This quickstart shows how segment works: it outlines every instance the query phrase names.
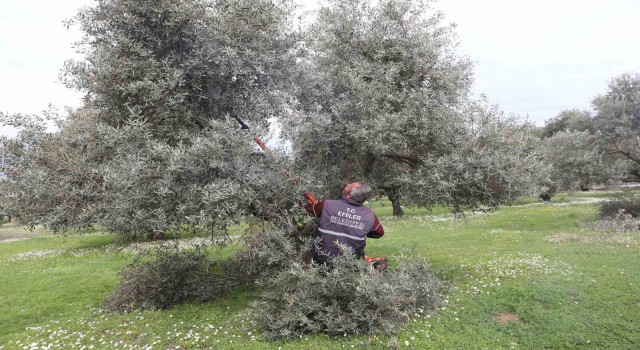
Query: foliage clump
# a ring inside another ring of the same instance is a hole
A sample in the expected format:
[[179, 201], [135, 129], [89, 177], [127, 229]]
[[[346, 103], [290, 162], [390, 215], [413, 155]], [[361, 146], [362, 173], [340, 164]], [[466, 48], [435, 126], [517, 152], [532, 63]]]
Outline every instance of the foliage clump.
[[281, 271], [287, 269], [292, 262], [309, 262], [311, 257], [309, 249], [313, 241], [309, 238], [304, 238], [300, 236], [300, 232], [290, 233], [286, 233], [283, 231], [273, 230], [275, 231], [260, 232], [256, 234], [248, 234], [243, 237], [242, 242], [242, 246], [233, 257], [226, 261], [223, 268], [225, 274], [247, 285], [251, 285], [258, 281], [268, 278]]
[[180, 250], [167, 246], [162, 246], [157, 249], [141, 254], [128, 266], [123, 270], [121, 283], [117, 290], [107, 298], [103, 305], [108, 310], [126, 312], [139, 309], [150, 310], [165, 309], [181, 303], [195, 300], [202, 301], [209, 301], [221, 295], [235, 285], [214, 271], [216, 263], [202, 249], [188, 250]]
[[411, 315], [435, 308], [441, 301], [441, 295], [445, 286], [435, 275], [431, 268], [424, 262], [401, 263], [396, 267], [381, 273], [368, 266], [361, 260], [356, 259], [352, 252], [347, 252], [344, 256], [335, 258], [331, 266], [314, 264], [292, 263], [285, 269], [262, 281], [264, 291], [252, 305], [252, 317], [256, 325], [267, 339], [283, 339], [300, 337], [305, 334], [315, 334], [319, 333], [335, 336], [380, 333], [391, 333], [399, 330]]

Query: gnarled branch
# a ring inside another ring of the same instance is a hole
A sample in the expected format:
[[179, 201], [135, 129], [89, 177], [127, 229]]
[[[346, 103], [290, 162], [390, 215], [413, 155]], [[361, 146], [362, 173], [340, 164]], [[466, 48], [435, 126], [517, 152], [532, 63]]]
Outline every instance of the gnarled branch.
[[398, 153], [384, 153], [380, 155], [387, 158], [388, 158], [394, 161], [404, 163], [410, 166], [412, 170], [415, 170], [420, 163], [421, 165], [421, 162], [419, 158], [414, 156], [406, 155]]

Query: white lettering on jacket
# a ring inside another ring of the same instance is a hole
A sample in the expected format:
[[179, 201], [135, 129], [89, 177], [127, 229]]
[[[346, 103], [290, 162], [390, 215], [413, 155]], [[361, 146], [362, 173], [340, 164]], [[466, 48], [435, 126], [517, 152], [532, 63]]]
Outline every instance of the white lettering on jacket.
[[337, 215], [340, 217], [345, 217], [354, 220], [361, 220], [362, 218], [361, 216], [357, 215], [355, 215], [355, 210], [347, 207], [346, 212], [338, 211]]
[[[349, 219], [348, 217], [343, 217], [333, 216], [334, 215], [330, 216], [330, 222], [333, 223], [344, 226], [355, 228], [362, 230], [364, 227], [365, 225], [366, 224], [358, 220]], [[360, 216], [354, 216], [359, 219], [360, 219]]]

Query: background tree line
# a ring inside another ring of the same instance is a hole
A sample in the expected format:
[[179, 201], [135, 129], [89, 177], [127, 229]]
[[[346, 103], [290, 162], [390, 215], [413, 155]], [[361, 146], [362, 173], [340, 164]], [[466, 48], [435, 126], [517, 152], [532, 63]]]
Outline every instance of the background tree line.
[[595, 97], [592, 101], [593, 111], [579, 110], [575, 109], [562, 111], [559, 115], [547, 121], [539, 131], [545, 145], [544, 158], [545, 162], [551, 165], [551, 179], [559, 190], [588, 190], [592, 185], [612, 183], [620, 181], [629, 182], [640, 182], [640, 73], [626, 73], [611, 79], [605, 93]]

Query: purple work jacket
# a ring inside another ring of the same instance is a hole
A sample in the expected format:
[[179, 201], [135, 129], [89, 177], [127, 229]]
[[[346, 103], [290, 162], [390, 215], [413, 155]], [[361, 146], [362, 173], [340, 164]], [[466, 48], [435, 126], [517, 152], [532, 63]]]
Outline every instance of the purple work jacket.
[[342, 251], [338, 244], [339, 243], [352, 248], [358, 257], [364, 257], [367, 234], [372, 231], [375, 219], [375, 215], [370, 209], [355, 201], [343, 197], [342, 199], [336, 200], [325, 200], [323, 208], [319, 220], [317, 234], [321, 239], [318, 247], [323, 253], [318, 252], [314, 247], [313, 251], [315, 261], [322, 263], [326, 262], [332, 257], [341, 255]]

